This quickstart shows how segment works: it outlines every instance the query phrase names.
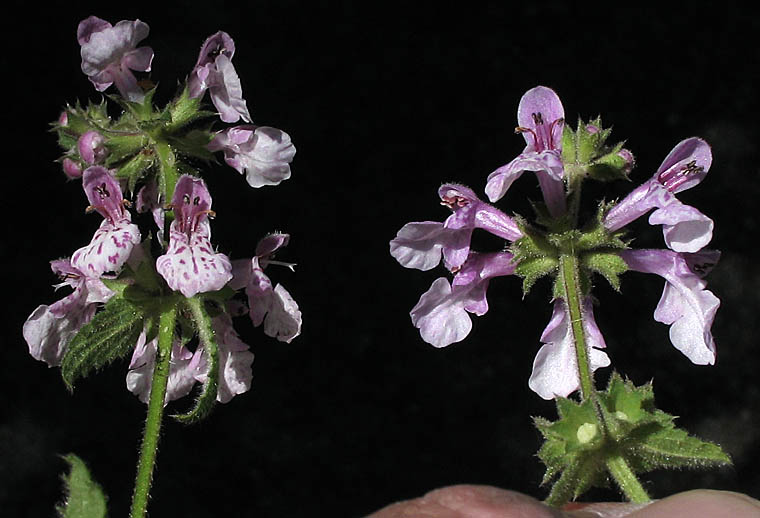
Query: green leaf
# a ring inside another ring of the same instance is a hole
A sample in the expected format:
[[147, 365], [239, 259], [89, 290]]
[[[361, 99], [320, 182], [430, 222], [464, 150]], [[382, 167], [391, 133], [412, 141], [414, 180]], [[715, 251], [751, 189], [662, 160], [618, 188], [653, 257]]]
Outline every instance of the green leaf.
[[674, 428], [663, 429], [648, 435], [634, 448], [627, 454], [635, 458], [637, 468], [642, 471], [649, 470], [661, 467], [667, 468], [688, 467], [696, 468], [727, 465], [732, 464], [731, 458], [717, 445], [689, 435], [685, 430]]
[[113, 298], [106, 305], [88, 324], [84, 325], [70, 343], [62, 360], [61, 369], [63, 379], [68, 389], [73, 392], [75, 382], [80, 378], [87, 375], [92, 371], [100, 368], [128, 354], [134, 347], [143, 328], [145, 316], [141, 309], [122, 298]]
[[69, 474], [63, 476], [65, 496], [65, 502], [55, 507], [59, 518], [104, 518], [107, 514], [107, 498], [104, 494], [101, 487], [93, 480], [87, 467], [81, 459], [73, 454], [68, 454], [62, 458], [69, 464], [70, 468]]

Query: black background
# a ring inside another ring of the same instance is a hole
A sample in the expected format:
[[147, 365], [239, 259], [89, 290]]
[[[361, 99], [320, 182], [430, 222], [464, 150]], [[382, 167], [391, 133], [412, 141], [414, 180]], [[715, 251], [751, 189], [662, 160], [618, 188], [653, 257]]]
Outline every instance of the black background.
[[[660, 472], [643, 477], [655, 498], [697, 487], [729, 489], [760, 497], [760, 471], [748, 461], [759, 453], [760, 397], [757, 344], [760, 278], [756, 264], [758, 177], [758, 14], [722, 6], [707, 12], [684, 8], [578, 8], [548, 1], [518, 5], [447, 2], [413, 5], [254, 1], [256, 2], [162, 3], [28, 9], [5, 20], [3, 51], [3, 239], [0, 253], [4, 284], [3, 337], [0, 349], [0, 515], [52, 517], [64, 464], [56, 455], [73, 451], [86, 460], [110, 497], [110, 516], [127, 515], [145, 407], [124, 387], [125, 361], [81, 382], [72, 396], [65, 390], [58, 371], [30, 358], [20, 327], [37, 305], [58, 300], [48, 262], [87, 244], [100, 219], [83, 213], [86, 202], [79, 182], [67, 182], [55, 160], [60, 152], [47, 125], [67, 102], [101, 99], [80, 71], [76, 24], [92, 13], [111, 22], [139, 18], [151, 26], [146, 44], [155, 50], [151, 79], [159, 83], [158, 102], [166, 102], [193, 66], [204, 38], [225, 29], [236, 41], [235, 63], [254, 122], [286, 130], [297, 148], [292, 178], [278, 186], [253, 189], [224, 163], [206, 172], [215, 207], [214, 244], [233, 258], [251, 256], [258, 238], [275, 229], [291, 233], [291, 244], [279, 258], [299, 263], [295, 272], [267, 270], [291, 292], [303, 312], [303, 334], [290, 344], [278, 343], [241, 318], [238, 330], [255, 353], [253, 390], [218, 408], [207, 421], [191, 427], [165, 422], [150, 508], [151, 516], [361, 516], [392, 502], [452, 483], [490, 484], [543, 497], [542, 468], [534, 454], [541, 443], [530, 416], [555, 417], [554, 406], [527, 389], [527, 381], [542, 331], [551, 313], [548, 282], [541, 283], [522, 301], [518, 278], [496, 278], [489, 290], [490, 309], [464, 341], [439, 351], [422, 342], [407, 313], [442, 270], [423, 272], [401, 268], [388, 254], [388, 242], [406, 221], [443, 220], [449, 212], [438, 205], [437, 188], [444, 181], [459, 181], [482, 193], [487, 175], [522, 151], [523, 139], [513, 134], [517, 104], [524, 91], [539, 84], [554, 88], [562, 98], [569, 122], [599, 115], [638, 157], [631, 184], [613, 184], [595, 192], [612, 200], [650, 176], [677, 141], [699, 134], [713, 145], [714, 165], [703, 184], [679, 196], [717, 221], [712, 246], [723, 250], [722, 262], [710, 276], [710, 289], [724, 301], [713, 328], [719, 359], [714, 367], [694, 366], [669, 344], [667, 328], [651, 319], [662, 289], [661, 279], [634, 273], [624, 275], [622, 297], [598, 281], [596, 314], [614, 366], [639, 384], [654, 378], [658, 404], [691, 432], [722, 444], [735, 458], [734, 468], [701, 472]], [[539, 198], [535, 180], [526, 174], [498, 205], [508, 213], [530, 214], [527, 198]], [[637, 246], [662, 247], [661, 233], [642, 220], [633, 225]], [[480, 249], [497, 249], [501, 242], [477, 235]], [[599, 491], [588, 498], [617, 499], [614, 492]], [[182, 411], [191, 402], [187, 397], [169, 408]], [[611, 369], [602, 369], [596, 379], [602, 384]]]

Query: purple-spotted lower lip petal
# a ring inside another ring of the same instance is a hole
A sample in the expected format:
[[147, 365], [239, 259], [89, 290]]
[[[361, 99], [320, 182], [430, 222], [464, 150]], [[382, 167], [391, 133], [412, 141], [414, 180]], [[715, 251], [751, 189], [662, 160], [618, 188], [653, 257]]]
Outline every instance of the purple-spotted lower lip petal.
[[113, 226], [108, 220], [104, 220], [99, 228], [95, 233], [89, 245], [81, 248], [72, 255], [72, 266], [82, 272], [85, 276], [98, 278], [107, 272], [118, 272], [129, 257], [135, 245], [139, 245], [140, 239], [139, 227], [124, 219]]
[[179, 229], [180, 223], [175, 219], [170, 228], [170, 239], [169, 248], [165, 254], [157, 259], [156, 268], [159, 274], [164, 278], [171, 289], [180, 292], [188, 298], [200, 293], [221, 290], [232, 278], [232, 266], [226, 255], [214, 252], [208, 237], [210, 233], [208, 220], [204, 220], [199, 223], [197, 230], [189, 235]]

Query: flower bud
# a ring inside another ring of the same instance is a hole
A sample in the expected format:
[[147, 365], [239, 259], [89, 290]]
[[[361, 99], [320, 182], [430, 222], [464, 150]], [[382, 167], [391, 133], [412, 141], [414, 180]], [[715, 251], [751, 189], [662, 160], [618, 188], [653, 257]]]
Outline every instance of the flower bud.
[[627, 149], [623, 148], [616, 154], [624, 160], [624, 164], [622, 168], [625, 175], [629, 174], [635, 165], [635, 158], [631, 151]]
[[107, 155], [108, 151], [105, 146], [105, 138], [99, 133], [95, 131], [89, 131], [83, 134], [82, 134], [78, 141], [78, 148], [81, 158], [87, 163], [91, 165], [102, 163]]
[[69, 158], [63, 158], [63, 170], [66, 176], [70, 179], [76, 179], [81, 178], [82, 174], [82, 168], [79, 163]]

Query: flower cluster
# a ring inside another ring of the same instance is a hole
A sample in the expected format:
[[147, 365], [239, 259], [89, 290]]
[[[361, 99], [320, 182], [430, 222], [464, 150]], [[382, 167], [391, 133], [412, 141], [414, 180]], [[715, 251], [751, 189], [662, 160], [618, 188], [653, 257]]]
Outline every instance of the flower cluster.
[[[53, 366], [66, 365], [66, 356], [80, 332], [97, 333], [96, 321], [118, 300], [128, 304], [134, 315], [117, 338], [132, 341], [127, 388], [147, 403], [159, 344], [156, 322], [161, 311], [180, 307], [177, 330], [174, 334], [165, 402], [187, 395], [196, 383], [207, 384], [211, 364], [219, 367], [214, 381], [216, 400], [225, 402], [250, 388], [253, 355], [233, 327], [233, 317], [247, 314], [254, 324], [279, 341], [289, 342], [301, 333], [301, 311], [285, 287], [273, 283], [264, 271], [268, 265], [294, 265], [273, 260], [274, 253], [288, 244], [289, 234], [273, 233], [261, 239], [252, 258], [232, 261], [213, 246], [211, 237], [212, 197], [194, 164], [221, 150], [227, 163], [239, 171], [253, 187], [276, 185], [290, 177], [290, 165], [296, 151], [287, 134], [274, 128], [248, 124], [210, 133], [194, 122], [217, 114], [200, 109], [207, 90], [222, 122], [251, 121], [240, 80], [231, 61], [236, 48], [230, 35], [220, 31], [206, 39], [182, 93], [163, 110], [155, 110], [152, 104], [153, 90], [145, 91], [132, 72], [150, 72], [154, 51], [136, 45], [148, 35], [148, 25], [140, 21], [122, 21], [113, 25], [92, 15], [79, 24], [77, 35], [81, 48], [82, 70], [99, 92], [114, 84], [120, 95], [112, 98], [125, 109], [120, 118], [112, 119], [102, 105], [68, 106], [54, 125], [64, 152], [62, 165], [67, 178], [81, 180], [91, 210], [104, 218], [89, 244], [75, 251], [70, 257], [51, 261], [52, 270], [74, 291], [54, 304], [39, 306], [25, 322], [23, 332], [32, 356]], [[192, 336], [178, 330], [196, 325], [180, 301], [199, 298], [202, 314], [207, 316], [215, 346], [210, 350], [202, 340], [193, 346]], [[155, 228], [141, 230], [132, 220], [130, 196], [138, 212], [152, 212]], [[243, 300], [235, 299], [236, 291], [244, 292]], [[84, 356], [93, 345], [83, 344]], [[104, 340], [113, 340], [114, 330]]]
[[[589, 123], [573, 131], [566, 127], [563, 104], [553, 90], [540, 86], [526, 92], [519, 103], [517, 132], [522, 133], [527, 145], [518, 157], [488, 175], [485, 192], [492, 204], [504, 197], [512, 183], [526, 171], [535, 172], [545, 205], [544, 232], [480, 200], [470, 188], [447, 183], [439, 189], [440, 200], [453, 212], [444, 222], [415, 222], [404, 225], [390, 244], [390, 254], [404, 267], [430, 271], [441, 262], [453, 276], [451, 283], [444, 277], [436, 279], [409, 314], [425, 341], [440, 348], [465, 339], [473, 326], [468, 312], [480, 316], [487, 312], [486, 289], [492, 277], [517, 274], [525, 278], [526, 289], [541, 275], [560, 276], [560, 259], [567, 249], [580, 250], [581, 276], [601, 273], [617, 288], [617, 275], [626, 269], [659, 275], [667, 281], [653, 318], [670, 326], [671, 343], [696, 364], [712, 364], [715, 360], [715, 349], [710, 329], [720, 301], [707, 289], [703, 278], [717, 261], [719, 253], [705, 248], [712, 238], [713, 222], [694, 208], [681, 203], [674, 195], [701, 182], [711, 165], [710, 147], [700, 138], [687, 138], [673, 149], [653, 176], [613, 206], [602, 204], [590, 231], [568, 229], [568, 223], [577, 220], [577, 213], [570, 209], [571, 196], [579, 196], [580, 181], [603, 175], [625, 178], [633, 166], [633, 155], [621, 145], [610, 147], [604, 143], [610, 131]], [[530, 388], [545, 399], [565, 397], [579, 389], [580, 381], [570, 311], [556, 280], [552, 316], [543, 334], [529, 382]], [[610, 364], [603, 337], [594, 320], [590, 281], [582, 291], [581, 317], [590, 371]], [[667, 250], [630, 250], [619, 238], [628, 225], [653, 209], [649, 224], [662, 225]], [[469, 247], [474, 229], [484, 230], [507, 241], [506, 251], [494, 253], [476, 252]]]

